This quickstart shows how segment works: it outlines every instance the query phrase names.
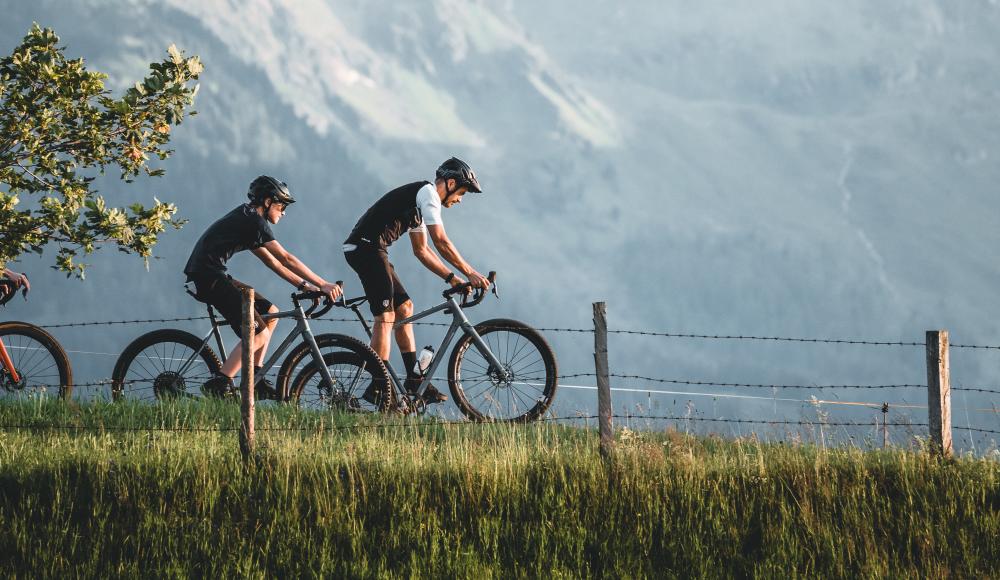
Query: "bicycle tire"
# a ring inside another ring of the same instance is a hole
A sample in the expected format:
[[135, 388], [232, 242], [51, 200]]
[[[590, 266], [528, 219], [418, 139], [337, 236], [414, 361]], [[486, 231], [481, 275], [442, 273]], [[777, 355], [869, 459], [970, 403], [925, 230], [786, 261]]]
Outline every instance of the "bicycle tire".
[[[73, 383], [71, 364], [63, 348], [53, 336], [40, 327], [24, 322], [11, 321], [0, 323], [0, 338], [4, 343], [21, 380], [17, 385], [13, 384], [7, 371], [0, 366], [0, 394], [28, 391], [46, 394], [50, 388], [55, 388], [58, 397], [67, 400], [72, 397]], [[39, 355], [39, 350], [44, 350], [52, 360], [46, 361], [46, 354]], [[32, 385], [33, 379], [49, 381]], [[58, 384], [52, 384], [53, 379]]]
[[[202, 339], [188, 332], [176, 329], [160, 329], [140, 336], [127, 346], [117, 360], [112, 377], [112, 400], [132, 399], [157, 401], [161, 399], [186, 396], [199, 398], [203, 396], [198, 387], [221, 369], [222, 363], [208, 344], [202, 345]], [[187, 359], [196, 352], [204, 366], [193, 364], [182, 377], [176, 373]], [[189, 353], [176, 351], [180, 347], [188, 349]], [[144, 355], [148, 349], [152, 352]]]
[[[377, 411], [386, 411], [395, 408], [395, 393], [388, 379], [388, 374], [381, 360], [369, 345], [351, 336], [331, 333], [314, 336], [316, 342], [323, 356], [325, 362], [338, 364], [359, 366], [364, 363], [366, 369], [374, 369], [370, 374], [375, 382], [375, 391], [381, 391], [380, 403], [377, 407]], [[280, 393], [288, 393], [290, 402], [299, 405], [302, 401], [302, 393], [308, 383], [304, 381], [315, 379], [313, 375], [319, 372], [312, 357], [312, 351], [308, 343], [302, 342], [291, 351], [280, 367], [276, 389]], [[329, 361], [330, 354], [349, 354], [358, 358], [354, 360], [338, 358], [334, 361]], [[359, 393], [354, 393], [353, 397], [360, 397]], [[294, 373], [294, 379], [290, 380]]]
[[[492, 319], [477, 324], [474, 328], [511, 376], [505, 381], [489, 374], [489, 366], [469, 335], [463, 335], [452, 350], [448, 367], [449, 386], [455, 402], [465, 416], [476, 422], [506, 422], [523, 423], [535, 420], [546, 412], [554, 400], [558, 381], [558, 368], [554, 352], [540, 333], [525, 323], [509, 319]], [[532, 353], [539, 357], [536, 362]], [[538, 376], [541, 371], [545, 376]]]
[[[325, 410], [338, 409], [350, 412], [367, 413], [387, 412], [395, 407], [395, 399], [393, 391], [379, 385], [389, 386], [384, 367], [376, 355], [369, 357], [363, 354], [349, 351], [325, 352], [323, 358], [335, 383], [335, 392], [326, 387], [314, 361], [303, 367], [292, 382], [289, 401], [300, 407]], [[367, 401], [363, 397], [369, 387], [373, 389], [374, 402]]]

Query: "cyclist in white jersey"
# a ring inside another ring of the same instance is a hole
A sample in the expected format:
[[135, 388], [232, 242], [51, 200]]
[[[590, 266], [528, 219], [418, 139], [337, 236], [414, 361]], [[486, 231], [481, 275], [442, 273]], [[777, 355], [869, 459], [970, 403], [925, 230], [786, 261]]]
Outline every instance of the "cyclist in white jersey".
[[[409, 235], [414, 255], [424, 266], [453, 286], [464, 284], [466, 276], [474, 288], [489, 288], [489, 281], [464, 260], [445, 232], [440, 210], [457, 205], [468, 191], [482, 193], [473, 170], [464, 162], [452, 156], [437, 169], [435, 183], [420, 181], [401, 186], [385, 194], [361, 217], [344, 243], [344, 252], [348, 263], [358, 274], [375, 320], [371, 346], [384, 361], [388, 361], [391, 351], [392, 326], [396, 319], [411, 316], [415, 307], [388, 258], [388, 247], [406, 231]], [[419, 385], [419, 376], [414, 369], [417, 359], [412, 326], [408, 324], [396, 329], [395, 334], [407, 373], [405, 388], [413, 392]], [[429, 384], [423, 395], [428, 402], [442, 402], [448, 397]], [[428, 236], [437, 252], [461, 274], [456, 274], [427, 244]], [[374, 396], [374, 391], [366, 394], [366, 399]]]

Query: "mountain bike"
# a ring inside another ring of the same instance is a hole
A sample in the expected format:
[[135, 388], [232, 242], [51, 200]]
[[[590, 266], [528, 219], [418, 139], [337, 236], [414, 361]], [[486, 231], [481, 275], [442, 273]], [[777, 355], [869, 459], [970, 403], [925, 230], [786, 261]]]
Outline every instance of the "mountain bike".
[[[314, 291], [291, 294], [293, 310], [261, 315], [262, 320], [293, 318], [297, 324], [267, 359], [257, 377], [256, 396], [316, 409], [339, 409], [358, 412], [385, 411], [385, 405], [374, 405], [362, 399], [362, 395], [370, 386], [377, 393], [388, 395], [389, 386], [381, 360], [368, 345], [350, 336], [330, 333], [314, 335], [308, 321], [323, 316], [334, 305], [328, 299], [317, 312], [323, 293]], [[227, 353], [220, 330], [226, 323], [218, 318], [210, 304], [207, 308], [211, 329], [202, 337], [177, 329], [155, 330], [139, 337], [126, 347], [117, 360], [112, 378], [112, 396], [116, 401], [127, 398], [150, 401], [179, 398], [223, 397], [222, 393], [204, 391], [202, 385], [220, 371], [222, 365], [211, 344], [213, 338], [220, 353]], [[289, 348], [291, 349], [280, 366], [273, 392], [262, 390], [260, 382]], [[309, 389], [288, 379], [304, 374], [320, 377]], [[301, 303], [311, 299], [312, 304], [307, 310]]]
[[[0, 322], [0, 398], [28, 395], [44, 396], [53, 394], [65, 399], [71, 398], [73, 386], [71, 366], [66, 353], [56, 339], [42, 328], [25, 322]], [[0, 307], [6, 304], [17, 294], [17, 287], [9, 280], [0, 280]], [[26, 299], [27, 293], [25, 289], [22, 294]]]
[[[423, 374], [417, 392], [409, 393], [391, 365], [386, 365], [390, 385], [388, 407], [402, 413], [424, 413], [428, 409], [422, 396], [444, 358], [444, 353], [460, 329], [461, 334], [448, 360], [448, 384], [455, 403], [464, 415], [474, 421], [530, 422], [542, 416], [552, 403], [557, 389], [558, 370], [554, 352], [540, 333], [525, 323], [509, 319], [492, 319], [473, 325], [462, 310], [480, 305], [487, 292], [479, 288], [473, 292], [471, 284], [467, 283], [442, 292], [443, 303], [394, 323], [394, 328], [425, 318], [442, 311], [452, 316], [452, 321], [440, 345]], [[340, 301], [338, 305], [352, 310], [370, 338], [373, 329], [359, 309], [367, 300], [366, 296]], [[495, 272], [490, 272], [488, 277], [494, 295], [499, 299]], [[313, 378], [305, 377], [298, 380], [309, 380]]]

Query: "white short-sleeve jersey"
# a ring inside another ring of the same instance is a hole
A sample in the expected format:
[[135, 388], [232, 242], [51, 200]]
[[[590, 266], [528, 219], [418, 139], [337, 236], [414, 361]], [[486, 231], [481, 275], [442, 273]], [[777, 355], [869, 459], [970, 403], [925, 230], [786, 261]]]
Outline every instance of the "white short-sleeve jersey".
[[409, 230], [411, 232], [426, 231], [426, 225], [443, 225], [441, 211], [442, 207], [440, 198], [434, 186], [428, 183], [419, 190], [416, 197], [416, 205], [421, 217], [419, 225], [414, 227]]

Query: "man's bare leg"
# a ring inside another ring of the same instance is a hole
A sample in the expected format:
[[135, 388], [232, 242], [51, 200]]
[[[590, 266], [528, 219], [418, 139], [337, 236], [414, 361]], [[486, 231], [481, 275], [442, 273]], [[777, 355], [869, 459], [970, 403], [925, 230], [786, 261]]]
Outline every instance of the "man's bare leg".
[[[269, 319], [266, 324], [266, 328], [262, 331], [258, 333], [251, 339], [254, 346], [254, 362], [255, 366], [261, 366], [265, 354], [277, 323], [279, 319]], [[242, 366], [242, 340], [239, 340], [225, 361], [221, 369], [222, 374], [232, 378], [239, 372]], [[279, 310], [273, 304], [267, 312], [274, 313]]]

